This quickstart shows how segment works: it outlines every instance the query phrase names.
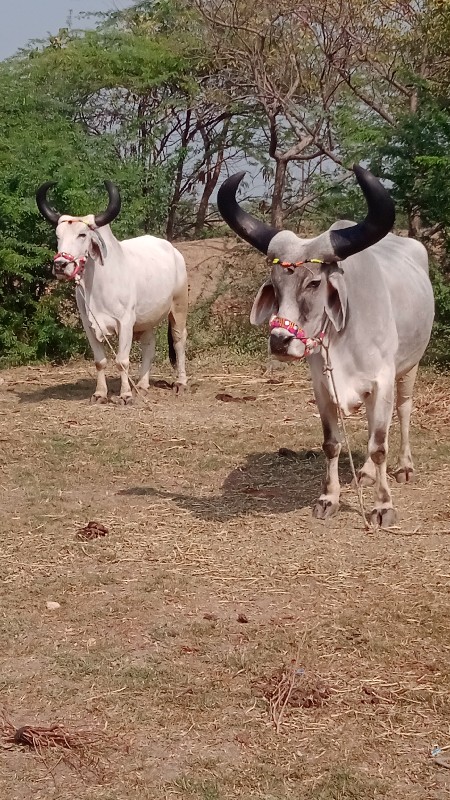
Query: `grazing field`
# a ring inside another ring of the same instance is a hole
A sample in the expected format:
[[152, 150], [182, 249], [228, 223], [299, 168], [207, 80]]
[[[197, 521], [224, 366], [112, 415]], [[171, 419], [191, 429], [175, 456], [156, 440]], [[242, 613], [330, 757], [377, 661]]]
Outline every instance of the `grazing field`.
[[[94, 381], [92, 362], [63, 367], [32, 367], [4, 370], [0, 387], [1, 581], [0, 630], [1, 736], [0, 796], [12, 800], [173, 800], [287, 800], [443, 800], [450, 797], [450, 770], [430, 757], [433, 745], [450, 746], [450, 379], [421, 371], [412, 422], [412, 446], [419, 478], [413, 486], [391, 485], [400, 519], [394, 529], [367, 534], [363, 527], [345, 453], [340, 466], [344, 487], [340, 514], [325, 524], [311, 518], [310, 506], [319, 493], [324, 468], [320, 425], [306, 366], [285, 368], [269, 381], [263, 360], [224, 356], [219, 359], [198, 358], [190, 364], [191, 392], [175, 398], [162, 380], [132, 407], [88, 405]], [[80, 738], [53, 749], [36, 733], [37, 749], [11, 741], [16, 727], [57, 724]], [[363, 462], [366, 423], [361, 413], [347, 422], [356, 464]], [[389, 463], [394, 466], [399, 427], [394, 419]], [[367, 511], [371, 508], [371, 490], [363, 491]], [[168, 368], [157, 377], [170, 379]]]

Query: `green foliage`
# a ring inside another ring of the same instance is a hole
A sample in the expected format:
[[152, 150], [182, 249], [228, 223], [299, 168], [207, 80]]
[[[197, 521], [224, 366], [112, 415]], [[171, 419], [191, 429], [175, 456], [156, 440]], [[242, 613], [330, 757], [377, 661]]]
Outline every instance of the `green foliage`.
[[[401, 118], [396, 129], [379, 149], [385, 176], [393, 182], [392, 192], [399, 209], [404, 211], [410, 221], [416, 216], [422, 228], [431, 228], [436, 225], [443, 226], [443, 245], [440, 249], [440, 264], [435, 259], [430, 271], [436, 302], [436, 314], [432, 340], [427, 358], [442, 364], [450, 362], [450, 287], [448, 267], [448, 258], [450, 251], [450, 110], [437, 103], [429, 94], [423, 93], [417, 112]], [[432, 242], [426, 241], [431, 253]]]
[[428, 97], [424, 97], [417, 112], [400, 118], [395, 130], [391, 132], [389, 138], [379, 149], [385, 176], [393, 182], [393, 194], [399, 206], [409, 213], [416, 209], [420, 212], [423, 224], [427, 226], [440, 222], [450, 227], [450, 114], [448, 109], [440, 107]]
[[48, 46], [31, 54], [34, 76], [39, 83], [46, 87], [49, 76], [53, 77], [53, 90], [57, 95], [66, 94], [73, 101], [85, 97], [87, 91], [91, 94], [101, 90], [120, 89], [136, 93], [146, 92], [151, 88], [172, 81], [182, 81], [186, 66], [180, 52], [181, 48], [180, 42], [171, 41], [167, 44], [163, 38], [151, 42], [151, 47], [147, 36], [134, 32], [106, 29], [85, 32], [81, 35], [67, 33], [57, 44]]
[[[314, 188], [320, 195], [316, 203], [308, 211], [306, 218], [318, 232], [327, 228], [338, 219], [346, 219], [351, 221], [360, 219], [365, 215], [367, 208], [359, 187], [353, 182], [342, 184], [333, 184], [330, 180], [322, 179], [314, 184]], [[323, 190], [328, 183], [328, 191]]]
[[103, 83], [117, 83], [121, 58], [126, 59], [123, 74], [129, 75], [129, 83], [156, 80], [158, 73], [164, 80], [176, 64], [176, 56], [163, 60], [162, 48], [153, 50], [149, 59], [143, 40], [138, 40], [133, 54], [135, 70], [129, 64], [129, 36], [125, 34], [113, 40], [112, 34], [101, 50], [98, 37], [88, 34], [84, 38], [48, 46], [41, 51], [0, 64], [0, 95], [3, 101], [0, 116], [0, 364], [19, 363], [42, 358], [66, 358], [87, 348], [79, 325], [67, 325], [62, 310], [61, 300], [70, 298], [73, 306], [73, 286], [60, 288], [50, 294], [46, 292], [51, 278], [51, 262], [55, 245], [54, 231], [39, 215], [35, 202], [35, 189], [43, 182], [50, 179], [58, 183], [52, 194], [52, 204], [63, 212], [77, 214], [94, 212], [104, 207], [107, 200], [102, 184], [105, 178], [111, 179], [120, 185], [123, 201], [123, 212], [114, 227], [119, 238], [150, 230], [157, 234], [163, 231], [167, 214], [172, 164], [143, 166], [138, 156], [121, 157], [121, 132], [108, 132], [100, 136], [88, 134], [77, 114], [74, 101], [89, 75], [91, 87], [97, 87], [101, 76]]
[[450, 366], [450, 282], [446, 280], [441, 270], [433, 260], [430, 264], [430, 275], [432, 280], [435, 300], [435, 319], [432, 338], [430, 345], [427, 352], [427, 362], [446, 367]]

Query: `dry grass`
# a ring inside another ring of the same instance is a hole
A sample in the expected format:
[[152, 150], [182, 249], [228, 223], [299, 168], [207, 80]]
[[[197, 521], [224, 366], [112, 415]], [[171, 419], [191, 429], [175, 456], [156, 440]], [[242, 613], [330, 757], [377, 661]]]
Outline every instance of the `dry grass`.
[[[413, 418], [413, 449], [419, 477], [415, 486], [392, 486], [400, 520], [394, 530], [368, 535], [363, 529], [345, 455], [340, 466], [344, 485], [341, 513], [326, 524], [311, 518], [310, 507], [319, 492], [324, 470], [320, 426], [305, 368], [281, 370], [269, 383], [262, 362], [216, 363], [192, 363], [192, 392], [183, 400], [155, 386], [144, 403], [128, 408], [88, 405], [93, 378], [90, 365], [8, 370], [0, 390], [0, 483], [2, 495], [0, 632], [2, 705], [18, 726], [48, 727], [55, 720], [67, 730], [102, 731], [96, 746], [102, 772], [81, 769], [57, 755], [36, 758], [30, 748], [11, 747], [3, 752], [0, 780], [2, 797], [77, 800], [175, 799], [194, 800], [369, 800], [383, 797], [436, 800], [450, 797], [450, 772], [431, 759], [432, 746], [450, 744], [449, 592], [450, 558], [449, 380], [430, 373], [421, 374]], [[348, 424], [356, 462], [363, 463], [365, 442], [365, 417], [357, 414]], [[218, 395], [255, 399], [239, 402], [217, 400]], [[398, 437], [396, 420], [392, 432], [392, 462]], [[365, 506], [370, 509], [371, 491], [365, 489]], [[96, 538], [88, 534], [97, 519]]]

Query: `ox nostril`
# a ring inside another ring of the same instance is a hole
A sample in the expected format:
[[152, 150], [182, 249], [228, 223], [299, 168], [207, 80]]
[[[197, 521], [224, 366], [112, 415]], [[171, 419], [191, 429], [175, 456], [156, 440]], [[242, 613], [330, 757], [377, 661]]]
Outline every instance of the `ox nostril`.
[[273, 354], [281, 354], [285, 353], [290, 343], [293, 339], [293, 335], [286, 331], [279, 331], [281, 332], [271, 334], [269, 342], [270, 346], [270, 349]]

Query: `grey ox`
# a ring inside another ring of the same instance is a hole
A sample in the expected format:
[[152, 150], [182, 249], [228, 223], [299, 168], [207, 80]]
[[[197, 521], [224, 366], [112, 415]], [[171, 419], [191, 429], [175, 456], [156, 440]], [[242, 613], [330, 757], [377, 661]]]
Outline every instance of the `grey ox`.
[[142, 355], [141, 367], [137, 387], [144, 392], [148, 390], [150, 372], [155, 351], [155, 328], [167, 316], [169, 321], [168, 331], [169, 357], [177, 372], [174, 388], [176, 392], [184, 391], [187, 381], [185, 367], [186, 323], [188, 304], [188, 288], [186, 268], [183, 255], [167, 241], [148, 235], [120, 241], [112, 233], [110, 224], [120, 212], [121, 200], [118, 188], [110, 181], [104, 181], [110, 200], [105, 211], [80, 217], [61, 214], [49, 205], [47, 193], [53, 182], [46, 182], [37, 190], [36, 199], [39, 210], [45, 219], [56, 228], [58, 251], [54, 258], [54, 274], [60, 280], [74, 280], [76, 284], [76, 299], [83, 326], [93, 352], [97, 373], [97, 382], [92, 402], [106, 403], [108, 393], [105, 371], [107, 360], [103, 343], [106, 337], [116, 333], [119, 338], [116, 362], [121, 378], [120, 400], [127, 405], [133, 400], [129, 378], [129, 356], [133, 338], [140, 340]]
[[304, 239], [289, 231], [280, 231], [264, 224], [243, 210], [236, 201], [236, 190], [245, 172], [230, 176], [219, 189], [218, 206], [222, 217], [237, 234], [267, 256], [271, 267], [270, 279], [259, 289], [249, 318], [255, 326], [270, 321], [270, 352], [281, 361], [297, 360], [307, 356], [324, 434], [323, 448], [327, 461], [326, 478], [322, 492], [313, 509], [313, 516], [325, 520], [338, 510], [340, 493], [338, 462], [340, 450], [337, 407], [322, 342], [328, 350], [340, 406], [346, 416], [365, 404], [368, 422], [368, 458], [357, 474], [359, 485], [375, 485], [375, 504], [370, 516], [371, 522], [386, 527], [395, 523], [395, 513], [386, 474], [389, 430], [393, 412], [395, 388], [401, 439], [398, 463], [395, 473], [397, 482], [404, 483], [413, 480], [414, 470], [409, 441], [409, 430], [413, 389], [419, 361], [429, 341], [434, 313], [433, 293], [428, 274], [427, 252], [421, 243], [389, 233], [395, 218], [394, 204], [388, 192], [369, 171], [356, 164], [353, 169], [368, 206], [367, 217], [361, 222], [338, 221], [327, 231], [312, 239]]

